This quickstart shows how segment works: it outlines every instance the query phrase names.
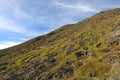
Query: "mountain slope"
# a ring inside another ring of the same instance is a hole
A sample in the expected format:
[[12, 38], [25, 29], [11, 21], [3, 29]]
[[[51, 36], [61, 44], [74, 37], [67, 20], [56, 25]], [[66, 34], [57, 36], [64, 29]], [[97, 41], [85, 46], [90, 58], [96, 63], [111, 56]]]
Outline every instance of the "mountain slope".
[[98, 14], [75, 24], [69, 24], [62, 27], [54, 31], [42, 36], [37, 37], [22, 44], [6, 49], [0, 51], [0, 79], [3, 80], [107, 80], [112, 80], [116, 79], [119, 80], [120, 74], [120, 43], [120, 9], [116, 9], [112, 10], [106, 11], [101, 12]]

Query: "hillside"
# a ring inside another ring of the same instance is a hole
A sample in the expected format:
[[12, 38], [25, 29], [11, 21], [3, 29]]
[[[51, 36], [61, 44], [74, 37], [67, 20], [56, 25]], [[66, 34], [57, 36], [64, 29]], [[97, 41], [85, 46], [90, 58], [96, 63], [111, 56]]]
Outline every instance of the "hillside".
[[112, 10], [106, 11], [104, 11], [99, 13], [94, 16], [93, 16], [75, 24], [71, 24], [65, 25], [60, 28], [45, 35], [37, 37], [33, 39], [19, 45], [2, 50], [0, 50], [0, 80], [120, 80], [120, 8]]

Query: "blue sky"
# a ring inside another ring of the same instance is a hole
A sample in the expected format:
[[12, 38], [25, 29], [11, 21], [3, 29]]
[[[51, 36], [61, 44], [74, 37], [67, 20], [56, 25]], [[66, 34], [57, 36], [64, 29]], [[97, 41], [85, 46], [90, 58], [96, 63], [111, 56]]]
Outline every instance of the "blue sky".
[[6, 48], [14, 45], [19, 44], [37, 36], [45, 34], [60, 27], [60, 26], [71, 23], [75, 23], [93, 15], [103, 10], [107, 10], [111, 9], [118, 8], [120, 7], [120, 0], [0, 0], [0, 49]]

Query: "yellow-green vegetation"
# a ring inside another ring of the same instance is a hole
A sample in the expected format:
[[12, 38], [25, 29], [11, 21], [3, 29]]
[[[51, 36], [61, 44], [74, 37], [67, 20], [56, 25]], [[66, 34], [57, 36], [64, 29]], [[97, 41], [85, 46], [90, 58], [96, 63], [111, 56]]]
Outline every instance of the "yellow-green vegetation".
[[54, 31], [42, 36], [37, 37], [24, 43], [7, 49], [1, 50], [0, 51], [0, 80], [112, 80], [117, 79], [115, 80], [120, 80], [119, 65], [120, 67], [120, 33], [118, 33], [120, 30], [120, 9], [115, 9], [113, 10], [100, 12], [100, 13], [75, 24], [69, 24], [62, 27]]

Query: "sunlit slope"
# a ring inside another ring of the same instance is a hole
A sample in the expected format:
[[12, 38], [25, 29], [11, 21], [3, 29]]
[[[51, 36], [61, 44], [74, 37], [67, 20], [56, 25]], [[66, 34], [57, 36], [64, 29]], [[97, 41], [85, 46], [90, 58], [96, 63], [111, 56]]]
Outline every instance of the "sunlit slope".
[[105, 11], [101, 12], [98, 14], [75, 24], [72, 24], [66, 25], [54, 31], [42, 36], [37, 37], [22, 44], [3, 50], [0, 51], [0, 80], [107, 80], [115, 80], [113, 79], [119, 80], [120, 74], [120, 21], [120, 9], [115, 9], [113, 10]]

